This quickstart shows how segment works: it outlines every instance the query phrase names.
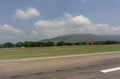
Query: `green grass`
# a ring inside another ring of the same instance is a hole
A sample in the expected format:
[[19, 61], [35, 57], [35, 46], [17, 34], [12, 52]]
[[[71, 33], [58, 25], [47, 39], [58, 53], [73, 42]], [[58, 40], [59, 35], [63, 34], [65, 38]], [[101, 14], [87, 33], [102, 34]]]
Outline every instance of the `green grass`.
[[67, 55], [78, 54], [87, 54], [92, 53], [105, 52], [116, 51], [120, 51], [120, 45], [94, 45], [90, 46], [89, 45], [85, 46], [71, 46], [55, 47], [48, 47], [32, 48], [9, 48], [7, 49], [3, 48], [5, 49], [0, 49], [0, 59], [8, 59], [21, 58], [25, 58], [40, 57], [55, 56]]

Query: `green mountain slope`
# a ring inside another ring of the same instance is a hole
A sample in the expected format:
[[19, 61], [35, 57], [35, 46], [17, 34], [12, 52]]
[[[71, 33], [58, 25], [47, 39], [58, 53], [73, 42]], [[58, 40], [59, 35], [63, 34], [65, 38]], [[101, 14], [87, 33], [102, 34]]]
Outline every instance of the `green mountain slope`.
[[71, 34], [73, 35], [69, 35], [59, 36], [51, 39], [47, 39], [41, 40], [45, 42], [50, 41], [54, 41], [55, 42], [60, 41], [71, 42], [84, 41], [100, 41], [111, 40], [120, 41], [120, 35], [101, 35], [87, 34]]

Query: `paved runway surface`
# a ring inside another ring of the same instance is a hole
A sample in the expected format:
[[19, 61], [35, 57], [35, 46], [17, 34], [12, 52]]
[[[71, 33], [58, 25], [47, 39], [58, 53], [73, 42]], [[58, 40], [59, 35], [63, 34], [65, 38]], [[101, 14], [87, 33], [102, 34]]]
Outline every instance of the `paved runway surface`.
[[101, 70], [104, 70], [113, 68], [120, 67], [120, 52], [113, 52], [115, 53], [98, 54], [94, 55], [76, 56], [54, 58], [38, 59], [29, 60], [13, 61], [0, 61], [0, 79], [120, 79], [120, 71], [118, 70], [105, 73], [101, 72]]

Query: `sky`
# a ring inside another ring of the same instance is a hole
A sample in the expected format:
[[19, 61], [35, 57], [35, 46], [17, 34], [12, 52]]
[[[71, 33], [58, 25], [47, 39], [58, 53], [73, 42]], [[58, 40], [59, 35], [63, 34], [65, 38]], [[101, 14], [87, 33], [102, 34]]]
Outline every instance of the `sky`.
[[9, 42], [28, 41], [38, 41], [44, 39], [52, 38], [54, 37], [66, 35], [71, 34], [87, 34], [106, 35], [120, 35], [120, 0], [0, 0], [0, 43]]

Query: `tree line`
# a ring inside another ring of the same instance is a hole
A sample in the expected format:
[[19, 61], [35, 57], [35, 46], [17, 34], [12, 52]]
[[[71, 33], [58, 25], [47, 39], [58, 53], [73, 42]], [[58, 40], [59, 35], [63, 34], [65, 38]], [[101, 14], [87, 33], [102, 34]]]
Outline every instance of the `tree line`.
[[35, 41], [37, 42], [31, 41], [27, 41], [23, 42], [19, 42], [15, 43], [7, 42], [3, 44], [0, 44], [0, 48], [7, 48], [20, 47], [45, 47], [58, 46], [67, 46], [80, 45], [101, 45], [114, 44], [120, 44], [120, 41], [96, 41], [82, 42], [66, 42], [62, 41], [56, 42], [47, 42]]

